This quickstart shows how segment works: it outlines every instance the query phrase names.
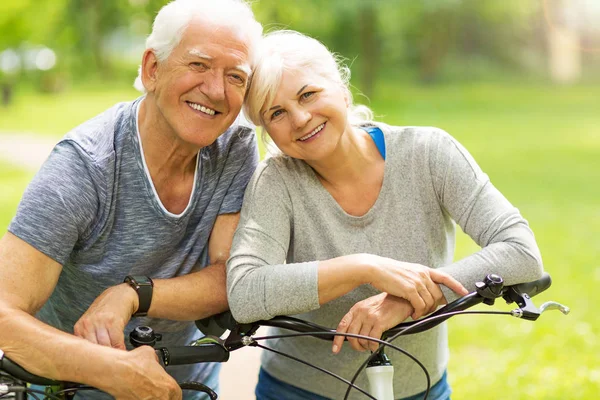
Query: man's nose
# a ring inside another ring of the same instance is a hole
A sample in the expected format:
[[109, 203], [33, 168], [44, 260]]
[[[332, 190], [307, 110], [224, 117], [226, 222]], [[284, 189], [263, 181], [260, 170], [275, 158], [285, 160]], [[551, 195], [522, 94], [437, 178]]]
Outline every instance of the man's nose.
[[219, 103], [225, 100], [225, 95], [224, 74], [221, 72], [212, 70], [212, 73], [208, 74], [207, 75], [203, 85], [202, 90], [209, 98], [212, 102]]
[[312, 116], [310, 112], [307, 110], [302, 108], [298, 108], [292, 112], [292, 123], [294, 127], [294, 128], [299, 129], [305, 127], [307, 123], [311, 120]]

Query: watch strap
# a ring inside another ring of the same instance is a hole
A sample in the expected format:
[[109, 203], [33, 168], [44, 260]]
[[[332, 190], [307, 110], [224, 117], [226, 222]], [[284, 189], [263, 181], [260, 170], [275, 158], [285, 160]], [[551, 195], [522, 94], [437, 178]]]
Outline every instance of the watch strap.
[[153, 289], [153, 283], [152, 279], [146, 276], [135, 276], [129, 275], [124, 278], [124, 283], [128, 283], [136, 292], [138, 296], [138, 303], [139, 303], [137, 311], [133, 315], [133, 317], [137, 317], [146, 316], [150, 307], [152, 299]]

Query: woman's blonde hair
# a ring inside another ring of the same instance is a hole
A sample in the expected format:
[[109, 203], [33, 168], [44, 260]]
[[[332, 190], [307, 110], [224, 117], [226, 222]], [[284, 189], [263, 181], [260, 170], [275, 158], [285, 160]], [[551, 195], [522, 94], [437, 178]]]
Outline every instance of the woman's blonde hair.
[[350, 124], [372, 121], [373, 117], [372, 111], [364, 105], [354, 105], [349, 87], [350, 70], [343, 62], [343, 58], [330, 52], [320, 41], [297, 32], [289, 30], [281, 30], [272, 32], [264, 36], [259, 46], [257, 62], [253, 71], [244, 106], [244, 113], [255, 125], [264, 127], [261, 110], [270, 108], [277, 92], [284, 71], [311, 70], [325, 78], [339, 84], [343, 88], [350, 104], [348, 116]]

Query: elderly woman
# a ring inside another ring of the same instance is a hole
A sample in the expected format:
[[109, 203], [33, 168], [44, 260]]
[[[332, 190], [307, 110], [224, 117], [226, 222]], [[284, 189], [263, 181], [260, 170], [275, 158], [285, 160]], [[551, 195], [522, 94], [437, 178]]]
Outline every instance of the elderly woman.
[[[371, 112], [365, 106], [354, 106], [348, 86], [349, 71], [320, 42], [295, 32], [283, 31], [267, 35], [248, 93], [245, 111], [250, 119], [265, 130], [281, 153], [268, 159], [259, 166], [247, 188], [242, 213], [227, 266], [229, 303], [235, 319], [245, 322], [291, 314], [327, 326], [338, 326], [338, 331], [380, 337], [382, 332], [410, 317], [417, 318], [464, 293], [487, 273], [501, 274], [509, 284], [537, 279], [542, 273], [541, 259], [534, 237], [522, 215], [497, 190], [468, 153], [455, 139], [441, 129], [426, 127], [396, 127], [373, 121]], [[317, 399], [342, 397], [347, 387], [342, 383], [293, 361], [265, 352], [256, 393], [258, 399]], [[342, 347], [343, 339], [336, 339], [331, 353], [327, 342], [309, 337], [270, 342], [271, 347], [299, 357], [349, 378], [365, 358], [358, 350], [376, 349], [372, 342], [350, 339], [351, 347]], [[399, 339], [396, 343], [423, 362], [435, 383], [428, 399], [449, 399], [450, 389], [446, 379], [448, 348], [446, 325]], [[389, 352], [396, 367], [394, 379], [395, 398], [412, 398], [425, 390], [425, 379], [419, 367], [403, 356]], [[483, 248], [479, 252], [453, 263], [455, 222]], [[357, 384], [365, 387], [364, 376]]]

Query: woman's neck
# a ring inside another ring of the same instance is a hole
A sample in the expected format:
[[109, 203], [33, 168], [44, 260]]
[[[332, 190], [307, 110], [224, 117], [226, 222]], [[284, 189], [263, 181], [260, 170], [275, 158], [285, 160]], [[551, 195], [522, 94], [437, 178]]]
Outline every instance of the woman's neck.
[[360, 128], [349, 126], [336, 149], [326, 159], [306, 161], [316, 172], [320, 180], [334, 187], [357, 183], [366, 180], [371, 173], [371, 166], [375, 165], [378, 161], [382, 161], [378, 151], [374, 143], [367, 133]]

